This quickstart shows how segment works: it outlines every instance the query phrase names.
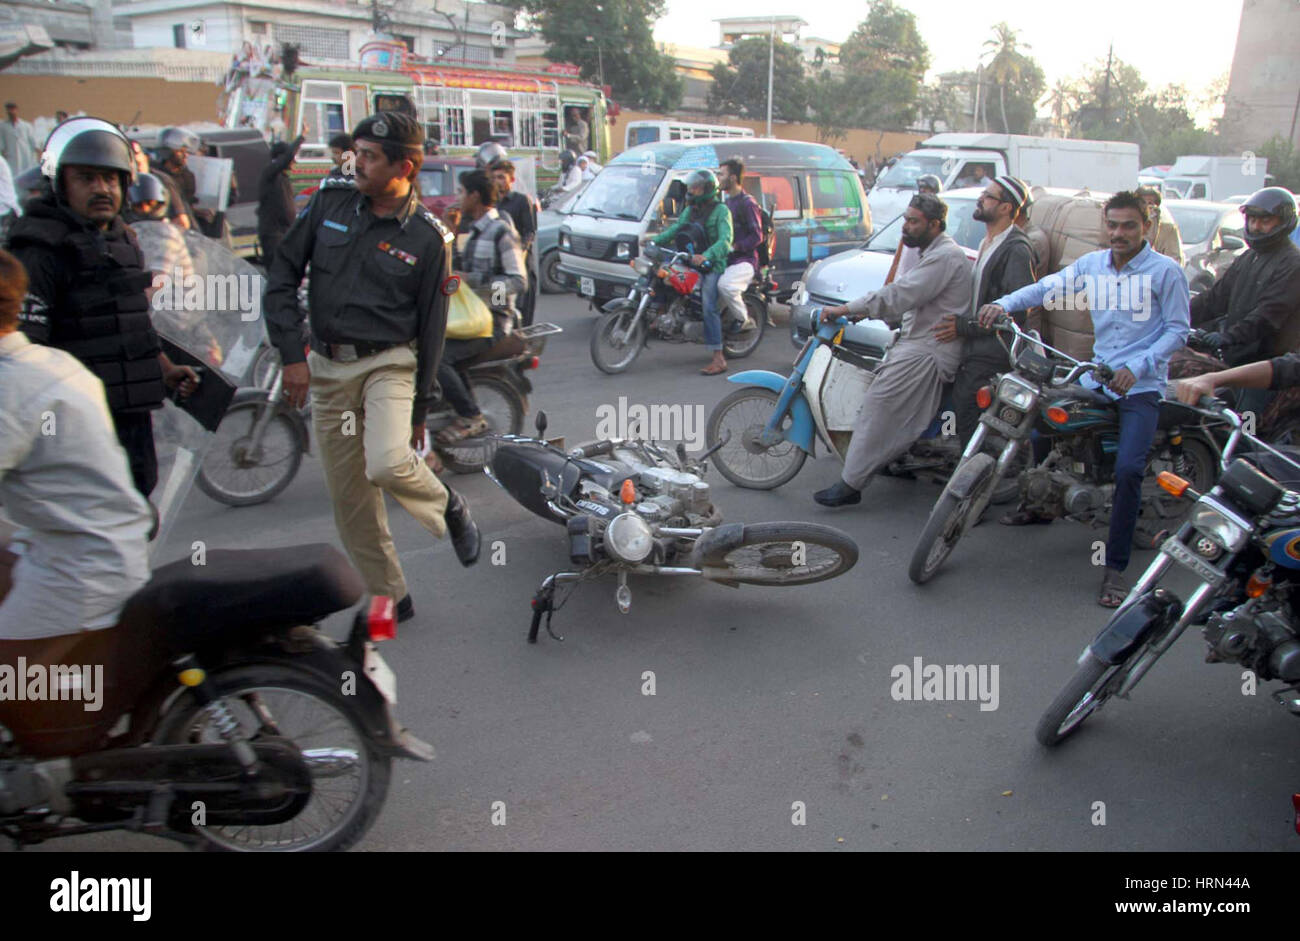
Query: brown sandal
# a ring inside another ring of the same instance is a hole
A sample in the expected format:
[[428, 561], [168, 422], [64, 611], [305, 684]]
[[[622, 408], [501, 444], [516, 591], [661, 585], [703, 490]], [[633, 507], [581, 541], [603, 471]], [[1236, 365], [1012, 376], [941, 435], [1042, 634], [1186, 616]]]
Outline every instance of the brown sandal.
[[727, 372], [728, 366], [724, 364], [720, 365], [712, 363], [700, 370], [701, 375], [712, 376], [723, 374]]
[[486, 419], [481, 415], [475, 418], [458, 418], [449, 426], [439, 431], [435, 437], [437, 443], [444, 446], [451, 446], [459, 443], [469, 438], [480, 436], [488, 430], [488, 424]]
[[1130, 589], [1122, 575], [1118, 570], [1107, 567], [1104, 574], [1101, 588], [1098, 598], [1098, 605], [1107, 608], [1117, 608], [1121, 606], [1129, 593]]

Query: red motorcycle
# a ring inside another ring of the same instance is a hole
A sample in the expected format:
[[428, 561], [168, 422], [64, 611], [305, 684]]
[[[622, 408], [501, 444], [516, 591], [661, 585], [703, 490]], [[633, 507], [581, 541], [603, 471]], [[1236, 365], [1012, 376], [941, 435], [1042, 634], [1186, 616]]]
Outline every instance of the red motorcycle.
[[[629, 262], [639, 276], [626, 297], [613, 299], [602, 308], [603, 317], [592, 334], [590, 349], [593, 362], [603, 373], [616, 374], [628, 370], [652, 335], [671, 342], [704, 342], [703, 310], [700, 290], [701, 272], [690, 265], [691, 251], [674, 252], [646, 243], [641, 255]], [[745, 325], [727, 324], [724, 311], [723, 344], [727, 358], [743, 358], [759, 347], [766, 326], [769, 301], [777, 287], [765, 267], [749, 284], [743, 295], [747, 316]], [[663, 309], [654, 314], [652, 304], [656, 296]], [[662, 280], [663, 287], [656, 289], [656, 279]]]

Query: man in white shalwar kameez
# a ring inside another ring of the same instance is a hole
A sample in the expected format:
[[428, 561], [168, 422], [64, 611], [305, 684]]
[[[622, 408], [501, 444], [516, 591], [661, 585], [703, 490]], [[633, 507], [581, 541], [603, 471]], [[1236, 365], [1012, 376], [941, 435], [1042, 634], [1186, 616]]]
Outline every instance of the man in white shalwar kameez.
[[894, 325], [902, 323], [902, 333], [870, 385], [847, 452], [841, 481], [813, 495], [818, 504], [834, 507], [860, 503], [861, 491], [879, 470], [904, 453], [932, 422], [940, 405], [944, 384], [952, 381], [962, 357], [962, 340], [940, 342], [933, 331], [944, 315], [966, 315], [972, 303], [971, 263], [960, 245], [945, 233], [947, 208], [939, 196], [918, 193], [904, 214], [903, 244], [920, 249], [920, 262], [886, 286], [846, 305], [824, 309], [823, 321], [845, 316], [854, 321], [869, 317]]

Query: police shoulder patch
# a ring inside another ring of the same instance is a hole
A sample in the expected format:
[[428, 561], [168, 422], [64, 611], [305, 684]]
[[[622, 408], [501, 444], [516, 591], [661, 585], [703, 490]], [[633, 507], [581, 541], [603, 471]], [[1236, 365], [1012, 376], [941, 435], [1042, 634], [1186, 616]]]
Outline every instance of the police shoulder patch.
[[454, 236], [446, 227], [432, 212], [425, 208], [421, 208], [417, 215], [437, 231], [443, 239], [445, 243], [450, 243], [454, 241]]

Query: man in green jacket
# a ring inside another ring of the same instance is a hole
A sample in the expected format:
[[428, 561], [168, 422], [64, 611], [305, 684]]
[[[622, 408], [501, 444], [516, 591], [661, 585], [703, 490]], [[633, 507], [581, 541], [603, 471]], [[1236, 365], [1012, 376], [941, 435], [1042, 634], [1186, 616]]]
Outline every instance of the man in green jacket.
[[727, 366], [723, 352], [722, 329], [718, 307], [717, 288], [718, 279], [725, 270], [727, 257], [731, 250], [733, 234], [731, 213], [719, 196], [717, 178], [711, 170], [702, 169], [692, 172], [686, 179], [690, 207], [671, 225], [652, 241], [657, 245], [671, 245], [681, 239], [682, 243], [677, 250], [692, 250], [691, 264], [702, 272], [700, 285], [704, 326], [704, 342], [712, 353], [712, 360], [701, 372], [705, 375], [717, 375], [726, 372]]

